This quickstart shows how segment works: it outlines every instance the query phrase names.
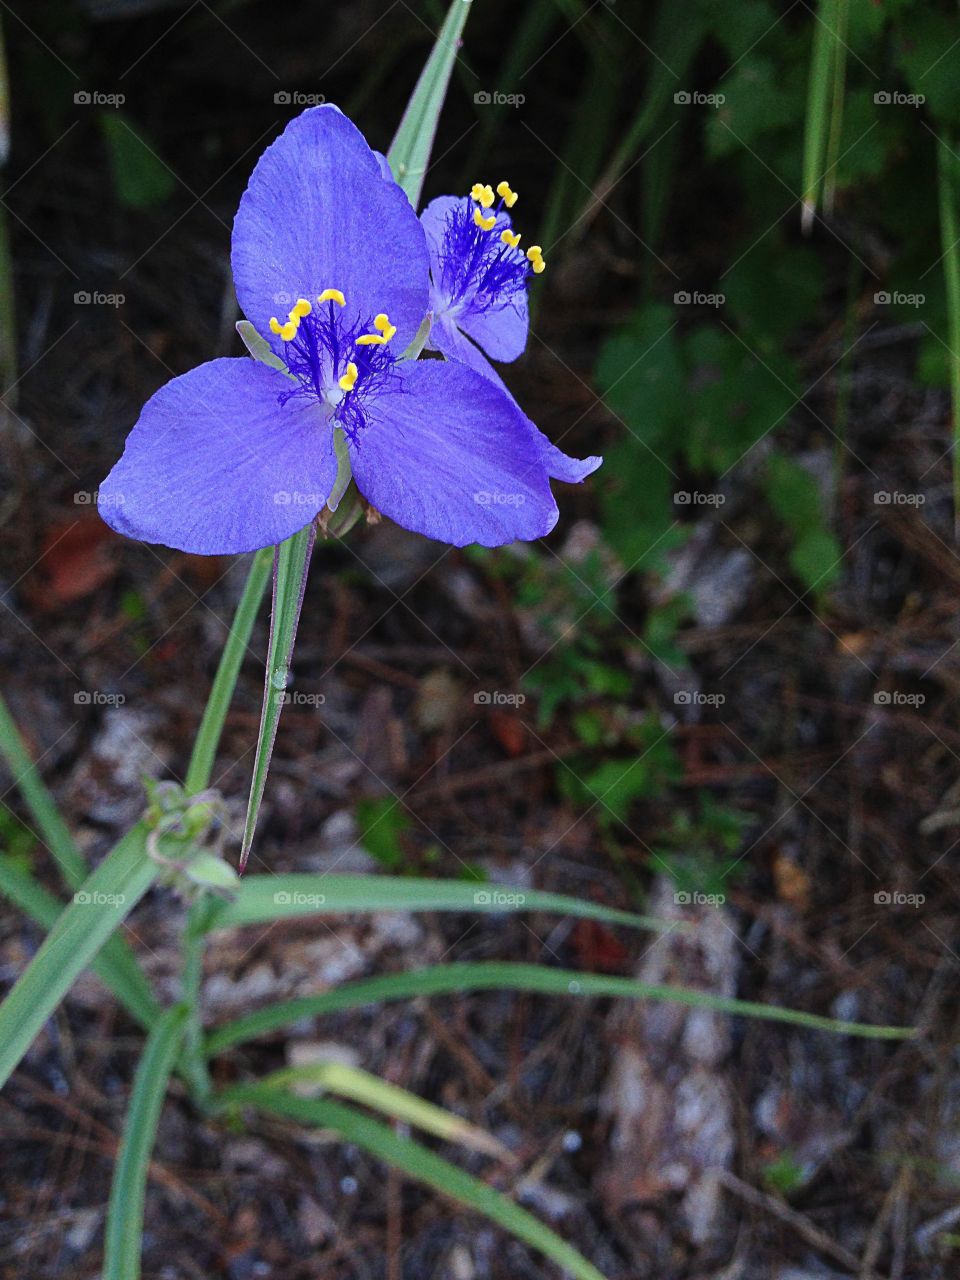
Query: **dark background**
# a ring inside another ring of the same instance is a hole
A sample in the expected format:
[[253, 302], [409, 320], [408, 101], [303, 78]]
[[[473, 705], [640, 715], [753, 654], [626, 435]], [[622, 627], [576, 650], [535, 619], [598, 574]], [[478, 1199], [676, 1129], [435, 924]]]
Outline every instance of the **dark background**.
[[[527, 353], [505, 376], [527, 411], [567, 452], [608, 458], [582, 488], [557, 486], [562, 521], [546, 542], [489, 553], [452, 551], [383, 524], [316, 551], [295, 658], [293, 688], [315, 698], [284, 713], [254, 857], [259, 870], [355, 870], [498, 879], [699, 923], [695, 944], [550, 918], [403, 917], [300, 923], [221, 938], [211, 953], [204, 1005], [212, 1023], [269, 1001], [440, 960], [514, 959], [669, 981], [836, 1017], [925, 1028], [918, 1043], [898, 1046], [651, 1007], [487, 993], [341, 1015], [246, 1048], [216, 1066], [223, 1080], [259, 1073], [333, 1042], [362, 1066], [489, 1127], [517, 1154], [517, 1167], [448, 1152], [543, 1217], [610, 1277], [950, 1277], [960, 1141], [956, 1055], [958, 690], [960, 670], [949, 382], [960, 326], [948, 289], [960, 114], [960, 23], [952, 6], [876, 0], [663, 4], [474, 0], [423, 198], [507, 178], [520, 193], [517, 226], [546, 252]], [[430, 4], [103, 3], [2, 4], [11, 140], [3, 173], [0, 656], [4, 693], [83, 847], [97, 857], [142, 811], [142, 776], [181, 778], [246, 566], [124, 542], [101, 525], [93, 500], [143, 402], [169, 378], [220, 354], [241, 354], [228, 258], [231, 217], [256, 158], [309, 94], [337, 103], [385, 151], [443, 15]], [[352, 1150], [262, 1120], [241, 1134], [200, 1122], [175, 1092], [164, 1114], [146, 1212], [145, 1277], [530, 1277], [556, 1274], [539, 1256]], [[82, 980], [0, 1098], [5, 1167], [0, 1276], [97, 1276], [109, 1173], [141, 1039], [91, 977]], [[259, 714], [267, 625], [262, 619], [228, 721], [215, 780], [241, 820]], [[172, 998], [183, 905], [157, 892], [132, 917], [129, 936]], [[57, 882], [6, 779], [0, 843]], [[39, 943], [38, 931], [4, 905], [0, 973], [10, 982]], [[824, 30], [840, 49], [822, 111], [807, 89]], [[818, 212], [803, 235], [804, 155], [813, 159]], [[720, 1167], [726, 1182], [710, 1196], [703, 1171]]]

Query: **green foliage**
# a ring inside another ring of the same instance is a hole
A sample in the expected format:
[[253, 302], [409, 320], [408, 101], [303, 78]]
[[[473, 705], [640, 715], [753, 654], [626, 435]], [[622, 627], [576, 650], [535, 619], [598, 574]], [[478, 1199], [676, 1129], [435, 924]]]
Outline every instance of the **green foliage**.
[[724, 894], [735, 877], [747, 870], [746, 864], [736, 856], [741, 848], [745, 829], [750, 821], [749, 815], [720, 803], [708, 791], [698, 793], [696, 811], [678, 807], [667, 826], [658, 835], [654, 845], [657, 866], [672, 876], [679, 891]]
[[648, 716], [632, 727], [624, 739], [624, 745], [633, 746], [633, 754], [622, 758], [606, 759], [592, 765], [586, 760], [560, 772], [560, 789], [579, 807], [593, 807], [599, 824], [608, 829], [628, 823], [632, 806], [638, 800], [659, 796], [669, 784], [678, 780], [682, 772], [680, 762], [669, 735], [655, 716]]
[[402, 869], [405, 859], [401, 837], [410, 827], [410, 820], [405, 809], [393, 796], [360, 799], [355, 807], [361, 845], [386, 870]]
[[146, 209], [162, 202], [174, 192], [176, 184], [172, 171], [159, 156], [154, 145], [149, 141], [140, 127], [134, 127], [120, 110], [112, 109], [98, 114], [98, 122], [106, 140], [115, 192], [121, 204], [134, 209]]
[[790, 565], [805, 587], [818, 592], [824, 591], [839, 577], [842, 547], [827, 525], [822, 494], [814, 476], [795, 461], [782, 455], [774, 455], [767, 462], [767, 498], [793, 537]]

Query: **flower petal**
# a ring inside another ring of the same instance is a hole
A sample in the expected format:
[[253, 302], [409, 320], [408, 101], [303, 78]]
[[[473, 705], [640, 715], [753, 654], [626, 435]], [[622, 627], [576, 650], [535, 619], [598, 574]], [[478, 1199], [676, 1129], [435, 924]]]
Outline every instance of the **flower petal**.
[[[512, 399], [511, 394], [494, 368], [476, 346], [460, 332], [449, 317], [442, 317], [433, 324], [428, 344], [430, 349], [440, 351], [447, 359], [465, 364], [491, 381]], [[535, 441], [539, 454], [549, 477], [569, 483], [579, 483], [602, 464], [602, 457], [591, 456], [581, 460], [567, 455], [555, 445], [524, 415], [528, 429]]]
[[384, 182], [377, 159], [355, 126], [334, 106], [327, 104], [303, 111], [261, 155], [241, 201], [234, 224], [231, 257], [238, 299], [246, 316], [279, 352], [283, 345], [268, 331], [271, 316], [283, 320], [298, 295], [313, 301], [322, 290], [333, 287], [344, 292], [350, 316], [366, 322], [383, 311], [397, 327], [397, 350], [402, 350], [414, 336], [428, 306], [428, 255], [422, 228], [406, 197], [394, 182]]
[[458, 547], [472, 543], [493, 546], [545, 536], [554, 526], [559, 516], [538, 451], [517, 406], [489, 381], [458, 363], [429, 360], [398, 365], [396, 386], [368, 401], [367, 424], [350, 450], [353, 473], [361, 493], [379, 510], [403, 527]]
[[147, 402], [127, 441], [123, 455], [99, 489], [99, 513], [112, 528], [126, 536], [202, 555], [238, 553], [278, 544], [306, 525], [322, 507], [337, 475], [332, 432], [316, 404], [295, 398], [280, 406], [279, 397], [292, 385], [281, 373], [246, 358], [225, 358], [209, 362], [166, 384]]
[[[529, 330], [528, 300], [525, 286], [509, 299], [494, 306], [483, 302], [474, 294], [466, 296], [451, 313], [459, 328], [468, 335], [493, 359], [509, 362], [518, 358], [524, 351]], [[442, 316], [449, 302], [444, 295], [444, 282], [450, 275], [449, 265], [445, 270], [444, 256], [449, 253], [449, 246], [445, 243], [450, 219], [462, 213], [464, 199], [450, 196], [434, 198], [421, 213], [421, 221], [428, 243], [434, 286], [433, 299], [438, 316]], [[498, 212], [494, 235], [512, 226], [511, 216], [504, 210]]]

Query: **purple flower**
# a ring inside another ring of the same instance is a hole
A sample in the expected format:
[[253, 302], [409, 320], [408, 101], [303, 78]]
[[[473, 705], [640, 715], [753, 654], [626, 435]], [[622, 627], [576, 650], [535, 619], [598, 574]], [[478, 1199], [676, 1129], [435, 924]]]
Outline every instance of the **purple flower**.
[[259, 160], [240, 203], [232, 235], [232, 269], [240, 307], [274, 353], [270, 365], [245, 358], [217, 359], [167, 383], [148, 401], [127, 440], [124, 453], [101, 487], [103, 518], [122, 534], [200, 554], [239, 553], [282, 542], [310, 522], [323, 508], [338, 476], [338, 449], [347, 456], [357, 488], [374, 507], [408, 529], [459, 546], [474, 542], [489, 546], [545, 535], [558, 519], [548, 477], [579, 478], [579, 465], [549, 444], [503, 390], [471, 368], [454, 361], [400, 359], [429, 310], [429, 257], [424, 231], [407, 200], [355, 127], [335, 107], [312, 108], [293, 120]]
[[[540, 245], [520, 249], [521, 235], [514, 231], [510, 212], [519, 197], [505, 180], [494, 190], [488, 185], [475, 183], [468, 197], [445, 196], [433, 200], [420, 215], [430, 252], [432, 326], [427, 345], [450, 359], [467, 365], [510, 394], [489, 360], [515, 361], [525, 350], [529, 328], [527, 280], [546, 269]], [[528, 431], [551, 478], [578, 483], [601, 465], [602, 458], [573, 459], [558, 449], [525, 417]]]

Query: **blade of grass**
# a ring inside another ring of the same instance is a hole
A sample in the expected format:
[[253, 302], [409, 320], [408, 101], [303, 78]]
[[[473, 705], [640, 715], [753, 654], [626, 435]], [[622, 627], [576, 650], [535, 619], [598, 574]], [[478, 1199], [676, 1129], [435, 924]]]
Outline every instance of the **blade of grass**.
[[246, 583], [225, 644], [190, 759], [184, 786], [188, 794], [196, 794], [208, 787], [216, 753], [241, 666], [269, 579], [273, 560], [272, 549], [268, 548], [255, 554], [250, 567]]
[[256, 1097], [263, 1088], [300, 1092], [295, 1086], [313, 1086], [316, 1092], [329, 1092], [381, 1112], [400, 1122], [407, 1123], [442, 1140], [456, 1143], [499, 1159], [513, 1161], [510, 1150], [482, 1128], [364, 1070], [335, 1061], [308, 1064], [275, 1072], [252, 1085], [244, 1084], [229, 1087], [218, 1094], [217, 1103], [226, 1107], [245, 1104], [252, 1088]]
[[310, 561], [316, 535], [316, 523], [312, 522], [275, 549], [273, 578], [274, 582], [269, 645], [265, 677], [263, 704], [240, 857], [240, 872], [244, 869], [248, 860], [264, 791], [286, 689], [290, 664], [303, 601]]
[[207, 1037], [206, 1051], [211, 1056], [231, 1046], [277, 1030], [303, 1018], [317, 1017], [380, 1002], [482, 990], [514, 990], [561, 996], [634, 998], [667, 1001], [729, 1014], [806, 1027], [810, 1029], [865, 1038], [900, 1040], [911, 1038], [917, 1033], [914, 1028], [847, 1022], [792, 1009], [726, 997], [679, 986], [646, 984], [629, 978], [581, 973], [533, 964], [509, 962], [445, 963], [406, 973], [387, 975], [350, 983], [329, 992], [274, 1004], [212, 1030]]
[[834, 40], [829, 130], [827, 143], [823, 195], [825, 213], [832, 214], [836, 189], [837, 171], [843, 128], [844, 100], [846, 77], [847, 34], [849, 22], [849, 0], [835, 0], [835, 10], [836, 30]]
[[329, 1129], [442, 1195], [482, 1215], [551, 1259], [577, 1280], [604, 1280], [603, 1275], [578, 1252], [537, 1219], [492, 1187], [410, 1139], [398, 1136], [386, 1126], [342, 1104], [328, 1100], [299, 1098], [274, 1089], [250, 1086], [246, 1101], [261, 1112], [285, 1118], [303, 1126]]
[[57, 807], [56, 803], [44, 784], [4, 700], [0, 694], [0, 754], [12, 774], [14, 786], [20, 791], [43, 840], [57, 864], [63, 879], [70, 888], [77, 888], [88, 875], [88, 867]]
[[[109, 939], [92, 963], [92, 968], [134, 1019], [147, 1029], [152, 1028], [161, 1010], [146, 978], [123, 939], [115, 936]], [[26, 869], [9, 857], [0, 856], [0, 892], [37, 924], [47, 930], [51, 929], [64, 910], [64, 904], [35, 880]]]
[[808, 235], [812, 227], [821, 188], [830, 127], [830, 102], [833, 85], [833, 71], [837, 45], [835, 33], [837, 0], [820, 0], [816, 14], [813, 18], [813, 33], [804, 134], [801, 223], [802, 231]]
[[161, 867], [146, 854], [146, 829], [142, 823], [133, 828], [84, 882], [0, 1007], [0, 1088], [6, 1082], [47, 1020], [79, 974], [93, 959], [158, 876]]
[[953, 434], [953, 476], [955, 535], [960, 539], [960, 254], [957, 206], [958, 184], [956, 180], [958, 164], [952, 143], [944, 128], [938, 140], [938, 185], [939, 211], [948, 319], [948, 359], [952, 406]]
[[497, 914], [539, 910], [592, 918], [633, 927], [664, 932], [677, 928], [676, 923], [630, 913], [568, 896], [486, 883], [372, 875], [291, 874], [245, 877], [229, 902], [221, 902], [210, 914], [207, 928], [214, 929], [264, 923], [286, 918], [371, 911], [465, 911]]
[[387, 160], [397, 182], [407, 195], [414, 208], [418, 206], [440, 115], [463, 30], [469, 13], [470, 0], [452, 0], [444, 22], [401, 120], [399, 127], [387, 154]]
[[149, 1163], [168, 1083], [185, 1029], [188, 1009], [183, 1005], [175, 1005], [163, 1013], [149, 1037], [136, 1071], [117, 1161], [114, 1170], [106, 1223], [102, 1280], [139, 1280], [140, 1266], [146, 1185]]

